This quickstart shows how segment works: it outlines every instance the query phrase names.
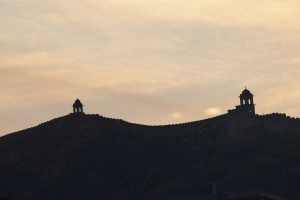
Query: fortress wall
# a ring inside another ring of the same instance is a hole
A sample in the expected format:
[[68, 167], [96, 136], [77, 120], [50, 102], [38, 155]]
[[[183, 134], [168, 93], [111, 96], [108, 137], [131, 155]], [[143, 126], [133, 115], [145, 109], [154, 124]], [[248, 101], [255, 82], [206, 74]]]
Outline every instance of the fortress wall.
[[227, 114], [223, 114], [225, 115], [221, 115], [205, 119], [201, 120], [199, 120], [188, 122], [174, 124], [160, 125], [146, 125], [138, 124], [140, 125], [150, 127], [158, 127], [162, 128], [167, 127], [171, 127], [188, 126], [194, 126], [208, 122], [213, 123], [221, 120], [226, 118], [227, 116]]
[[265, 115], [260, 115], [259, 118], [261, 123], [267, 125], [265, 126], [271, 129], [282, 129], [283, 132], [282, 126], [283, 127], [285, 127], [285, 130], [290, 130], [300, 128], [300, 119], [288, 116], [286, 114], [282, 113], [273, 113]]
[[[225, 114], [221, 115], [201, 120], [198, 120], [194, 121], [175, 124], [157, 125], [149, 125], [134, 123], [128, 122], [121, 119], [117, 119], [113, 118], [105, 117], [98, 114], [85, 114], [81, 116], [79, 115], [70, 114], [62, 116], [61, 116], [39, 124], [35, 126], [21, 130], [2, 136], [3, 137], [8, 135], [12, 135], [17, 134], [22, 132], [23, 133], [30, 130], [34, 128], [41, 128], [46, 126], [50, 126], [54, 124], [56, 125], [56, 128], [60, 129], [62, 124], [65, 119], [71, 119], [79, 116], [85, 118], [93, 119], [93, 124], [91, 124], [92, 127], [94, 123], [96, 124], [98, 120], [106, 120], [113, 121], [113, 123], [122, 123], [123, 125], [133, 127], [131, 126], [137, 127], [154, 128], [159, 129], [164, 128], [168, 128], [189, 127], [195, 127], [208, 123], [209, 123], [213, 124], [228, 118], [226, 117], [229, 115]], [[59, 121], [61, 123], [56, 123]]]
[[225, 119], [227, 116], [227, 114], [225, 114], [209, 118], [201, 120], [199, 120], [188, 122], [174, 124], [158, 125], [150, 125], [135, 123], [125, 121], [121, 119], [112, 118], [101, 116], [98, 114], [90, 114], [85, 116], [92, 116], [97, 117], [108, 120], [112, 120], [122, 122], [127, 124], [131, 126], [149, 127], [156, 128], [170, 127], [185, 126], [196, 125], [200, 123], [206, 122], [210, 122], [213, 123], [220, 120]]
[[[235, 132], [237, 132], [243, 128], [252, 126], [260, 121], [262, 123], [276, 123], [280, 122], [281, 125], [288, 126], [300, 126], [300, 118], [296, 118], [288, 116], [283, 113], [273, 113], [262, 115], [256, 115], [251, 117], [247, 117], [242, 119], [231, 114], [225, 114], [205, 119], [175, 124], [157, 125], [148, 125], [128, 122], [121, 119], [116, 119], [102, 116], [98, 114], [84, 114], [82, 115], [70, 114], [52, 119], [35, 126], [22, 130], [18, 131], [2, 136], [3, 137], [10, 135], [28, 131], [34, 128], [49, 126], [49, 125], [54, 124], [56, 125], [56, 128], [60, 129], [63, 124], [64, 119], [70, 119], [80, 117], [91, 119], [90, 123], [92, 129], [96, 129], [99, 122], [98, 120], [108, 120], [113, 123], [119, 123], [124, 126], [131, 127], [140, 127], [160, 129], [163, 128], [196, 127], [201, 126], [205, 124], [214, 124], [216, 127], [220, 122], [224, 122], [224, 120], [228, 120], [229, 128]], [[56, 123], [59, 121], [61, 123]]]

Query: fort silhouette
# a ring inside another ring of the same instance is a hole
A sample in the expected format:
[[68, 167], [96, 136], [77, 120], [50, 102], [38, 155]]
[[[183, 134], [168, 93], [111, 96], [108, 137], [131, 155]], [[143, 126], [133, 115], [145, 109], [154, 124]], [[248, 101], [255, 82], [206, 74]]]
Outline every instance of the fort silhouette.
[[14, 132], [15, 133], [21, 132], [25, 130], [29, 130], [29, 129], [56, 121], [60, 119], [63, 119], [67, 117], [83, 117], [87, 118], [94, 117], [100, 118], [120, 121], [128, 124], [146, 127], [161, 127], [180, 126], [197, 125], [198, 123], [205, 122], [209, 121], [218, 123], [219, 120], [225, 120], [227, 121], [232, 132], [238, 132], [240, 128], [248, 128], [258, 123], [263, 120], [271, 121], [275, 119], [284, 119], [284, 121], [295, 122], [297, 123], [300, 122], [300, 117], [294, 117], [288, 116], [284, 113], [272, 113], [260, 115], [255, 112], [254, 96], [246, 87], [239, 96], [240, 105], [235, 106], [235, 109], [229, 109], [227, 113], [216, 116], [210, 117], [211, 118], [202, 119], [194, 121], [172, 124], [158, 125], [150, 125], [134, 123], [126, 121], [119, 119], [107, 117], [97, 114], [85, 114], [83, 107], [84, 106], [80, 99], [76, 99], [72, 106], [73, 108], [73, 112], [67, 115], [55, 118], [37, 125], [37, 126], [32, 127], [18, 131]]
[[[255, 111], [254, 96], [246, 87], [245, 90], [243, 90], [240, 96], [240, 105], [236, 106], [236, 109], [232, 110], [229, 110], [228, 113], [232, 115], [238, 115], [242, 117], [244, 116], [255, 115]], [[78, 99], [76, 99], [73, 105], [73, 114], [84, 114], [83, 110], [83, 106], [82, 102]]]
[[[237, 132], [239, 128], [244, 128], [252, 126], [256, 123], [259, 123], [259, 119], [269, 120], [276, 119], [282, 119], [294, 121], [299, 120], [300, 122], [300, 118], [297, 118], [288, 116], [284, 113], [273, 113], [261, 115], [256, 114], [255, 110], [254, 95], [246, 87], [239, 96], [240, 104], [234, 107], [236, 109], [229, 109], [227, 113], [212, 117], [195, 121], [181, 123], [161, 125], [149, 125], [133, 123], [125, 121], [121, 119], [117, 119], [113, 118], [105, 117], [98, 114], [85, 114], [83, 108], [83, 103], [77, 98], [73, 104], [73, 111], [69, 116], [75, 116], [96, 117], [115, 120], [124, 122], [135, 125], [147, 127], [165, 127], [176, 126], [195, 125], [200, 122], [204, 122], [209, 121], [214, 122], [218, 122], [218, 120], [222, 120], [226, 119], [232, 131], [233, 132]], [[41, 125], [46, 124], [52, 121], [56, 121], [58, 119], [64, 118], [67, 116], [62, 116], [40, 124]]]
[[[123, 120], [104, 117], [97, 114], [85, 114], [82, 102], [78, 99], [74, 102], [72, 112], [64, 116], [50, 120], [34, 127], [0, 137], [0, 196], [11, 197], [15, 199], [42, 199], [46, 200], [81, 199], [179, 199], [228, 199], [239, 196], [236, 200], [245, 199], [259, 199], [258, 194], [270, 199], [282, 199], [268, 193], [276, 194], [294, 200], [300, 199], [300, 192], [297, 188], [300, 184], [299, 176], [300, 172], [300, 119], [289, 117], [285, 114], [275, 113], [264, 115], [256, 115], [253, 94], [246, 88], [240, 94], [240, 104], [226, 113], [215, 117], [186, 123], [153, 126], [127, 122]], [[211, 197], [211, 182], [218, 182], [222, 196], [217, 198]], [[238, 195], [234, 192], [263, 190], [270, 193], [248, 192], [248, 196]]]

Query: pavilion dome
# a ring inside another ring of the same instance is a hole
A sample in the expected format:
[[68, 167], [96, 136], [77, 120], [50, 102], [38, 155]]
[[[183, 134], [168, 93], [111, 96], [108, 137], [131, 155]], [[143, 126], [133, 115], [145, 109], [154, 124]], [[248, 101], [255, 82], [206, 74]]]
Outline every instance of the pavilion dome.
[[253, 96], [253, 95], [246, 87], [241, 94], [240, 96], [243, 97], [249, 97]]
[[76, 99], [73, 105], [73, 107], [82, 107], [83, 106], [82, 102], [78, 99]]

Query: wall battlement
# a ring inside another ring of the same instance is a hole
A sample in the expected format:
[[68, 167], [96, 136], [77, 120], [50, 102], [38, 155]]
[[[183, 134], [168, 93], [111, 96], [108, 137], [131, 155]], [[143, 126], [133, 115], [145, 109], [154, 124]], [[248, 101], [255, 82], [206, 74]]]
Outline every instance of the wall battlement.
[[65, 120], [74, 118], [81, 119], [79, 118], [85, 119], [89, 119], [95, 123], [99, 120], [104, 120], [113, 121], [119, 123], [121, 123], [126, 126], [133, 126], [149, 128], [170, 128], [195, 126], [201, 125], [207, 123], [219, 123], [217, 121], [228, 120], [229, 128], [236, 131], [246, 127], [252, 126], [260, 121], [264, 122], [276, 121], [280, 120], [283, 123], [300, 123], [300, 118], [297, 118], [288, 116], [284, 113], [273, 113], [262, 115], [257, 114], [252, 116], [241, 117], [237, 117], [231, 113], [228, 113], [213, 117], [194, 121], [174, 124], [158, 125], [149, 125], [136, 123], [128, 122], [122, 119], [111, 118], [99, 115], [100, 114], [74, 114], [72, 113], [70, 114], [55, 118], [32, 127], [18, 131], [2, 136], [3, 137], [10, 135], [17, 134], [22, 132], [26, 132], [32, 129], [51, 125], [52, 124], [57, 124], [57, 122], [63, 123]]

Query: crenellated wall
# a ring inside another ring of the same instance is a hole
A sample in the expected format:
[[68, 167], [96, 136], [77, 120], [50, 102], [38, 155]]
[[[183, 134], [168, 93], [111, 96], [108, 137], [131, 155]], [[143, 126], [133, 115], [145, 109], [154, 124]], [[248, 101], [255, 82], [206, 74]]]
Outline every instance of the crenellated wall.
[[[98, 124], [100, 119], [104, 122], [122, 123], [125, 126], [132, 126], [150, 128], [165, 128], [188, 127], [195, 127], [205, 123], [213, 124], [217, 124], [221, 121], [227, 120], [229, 129], [231, 130], [231, 133], [238, 133], [243, 129], [251, 127], [260, 123], [267, 123], [271, 124], [274, 123], [274, 127], [276, 127], [276, 123], [280, 123], [282, 125], [294, 126], [294, 124], [299, 124], [300, 118], [296, 118], [288, 116], [283, 113], [273, 113], [262, 115], [254, 115], [244, 116], [236, 115], [233, 113], [228, 113], [221, 115], [205, 119], [194, 121], [182, 123], [175, 124], [157, 125], [148, 125], [128, 122], [121, 119], [117, 119], [113, 118], [105, 117], [98, 114], [74, 114], [72, 113], [67, 115], [55, 118], [45, 122], [33, 127], [18, 131], [2, 136], [3, 137], [14, 134], [23, 133], [30, 130], [30, 129], [48, 126], [52, 128], [54, 124], [56, 129], [60, 129], [63, 125], [66, 120], [75, 120], [88, 119], [89, 123], [91, 123], [91, 129], [93, 126], [93, 124]], [[74, 122], [74, 129], [75, 127], [78, 122]]]

